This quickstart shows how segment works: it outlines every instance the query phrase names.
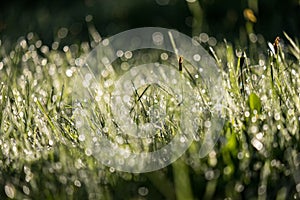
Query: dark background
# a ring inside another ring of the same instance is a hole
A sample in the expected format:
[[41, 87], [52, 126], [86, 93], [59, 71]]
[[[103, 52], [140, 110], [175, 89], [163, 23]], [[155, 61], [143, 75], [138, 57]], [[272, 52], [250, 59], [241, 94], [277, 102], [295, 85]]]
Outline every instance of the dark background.
[[[50, 43], [57, 37], [57, 33], [60, 28], [64, 27], [68, 29], [68, 33], [62, 42], [67, 43], [71, 43], [91, 40], [88, 31], [88, 22], [86, 22], [86, 16], [90, 15], [94, 18], [91, 22], [103, 38], [131, 28], [149, 26], [156, 26], [176, 29], [191, 36], [192, 34], [192, 25], [193, 17], [188, 5], [187, 1], [181, 0], [75, 0], [71, 1], [63, 0], [51, 0], [53, 1], [41, 0], [37, 1], [31, 0], [9, 0], [1, 3], [0, 12], [0, 39], [15, 41], [18, 37], [23, 36], [30, 32], [35, 32], [45, 43]], [[235, 40], [245, 33], [245, 25], [247, 21], [243, 14], [244, 9], [249, 8], [253, 10], [257, 20], [253, 25], [254, 32], [262, 34], [267, 40], [273, 40], [277, 35], [281, 36], [284, 30], [292, 37], [300, 37], [300, 0], [240, 0], [200, 0], [199, 2], [202, 9], [201, 18], [202, 21], [201, 32], [205, 32], [219, 39]]]

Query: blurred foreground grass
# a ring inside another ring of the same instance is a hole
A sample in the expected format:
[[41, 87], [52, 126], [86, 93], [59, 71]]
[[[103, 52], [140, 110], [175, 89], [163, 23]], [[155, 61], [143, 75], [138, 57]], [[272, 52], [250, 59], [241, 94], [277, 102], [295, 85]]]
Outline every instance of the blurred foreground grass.
[[[82, 65], [86, 56], [92, 48], [90, 42], [61, 47], [59, 42], [53, 43], [51, 47], [44, 44], [31, 32], [25, 37], [20, 38], [12, 49], [8, 50], [1, 44], [0, 49], [0, 198], [31, 199], [200, 199], [283, 199], [300, 198], [300, 154], [299, 150], [300, 92], [300, 57], [299, 44], [287, 37], [273, 44], [252, 33], [247, 51], [236, 49], [228, 42], [218, 42], [212, 47], [206, 42], [207, 35], [203, 34], [196, 38], [206, 47], [215, 58], [222, 72], [227, 101], [226, 122], [220, 138], [214, 149], [207, 157], [200, 159], [195, 151], [196, 143], [175, 163], [159, 171], [143, 174], [135, 174], [120, 172], [102, 165], [80, 146], [79, 136], [75, 128], [72, 113], [72, 91], [77, 68]], [[96, 44], [93, 40], [92, 47]]]

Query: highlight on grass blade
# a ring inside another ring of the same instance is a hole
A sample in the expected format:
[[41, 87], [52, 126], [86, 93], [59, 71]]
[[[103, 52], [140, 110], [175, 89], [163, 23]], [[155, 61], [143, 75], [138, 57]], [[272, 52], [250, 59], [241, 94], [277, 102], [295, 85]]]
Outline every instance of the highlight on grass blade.
[[276, 55], [274, 47], [272, 44], [273, 43], [268, 42], [268, 45], [270, 49], [270, 51], [272, 55]]
[[273, 55], [277, 55], [279, 48], [280, 42], [280, 38], [278, 37], [277, 36], [273, 44], [269, 42], [268, 43], [269, 49], [270, 47], [271, 52]]
[[299, 60], [300, 60], [300, 50], [296, 43], [292, 40], [286, 32], [282, 32], [284, 33], [284, 35], [289, 42], [290, 44], [290, 46], [288, 46], [289, 51]]
[[243, 14], [245, 18], [246, 19], [251, 22], [254, 23], [258, 22], [257, 21], [257, 19], [252, 9], [246, 8], [245, 10], [244, 8]]
[[278, 52], [279, 46], [280, 42], [279, 44], [280, 40], [280, 38], [278, 37], [277, 36], [273, 44], [275, 52], [276, 55]]

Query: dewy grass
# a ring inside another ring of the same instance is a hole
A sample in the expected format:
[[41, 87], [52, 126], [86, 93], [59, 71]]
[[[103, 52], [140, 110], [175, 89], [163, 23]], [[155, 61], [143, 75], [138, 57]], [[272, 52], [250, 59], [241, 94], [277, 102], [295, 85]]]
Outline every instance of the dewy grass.
[[[71, 95], [73, 91], [74, 77], [90, 49], [88, 43], [76, 44], [62, 47], [62, 51], [45, 45], [35, 37], [21, 38], [9, 52], [2, 44], [0, 48], [0, 180], [0, 198], [31, 199], [127, 199], [147, 198], [151, 199], [166, 198], [218, 198], [247, 199], [251, 198], [268, 199], [288, 199], [300, 197], [299, 158], [300, 154], [299, 127], [300, 113], [299, 44], [286, 35], [286, 39], [282, 38], [280, 42], [276, 43], [277, 51], [265, 48], [266, 44], [260, 43], [251, 43], [257, 51], [236, 56], [233, 45], [229, 43], [220, 43], [211, 49], [222, 72], [227, 101], [226, 122], [218, 142], [214, 149], [207, 157], [200, 159], [198, 154], [204, 129], [201, 128], [195, 136], [195, 141], [184, 155], [174, 164], [156, 172], [141, 174], [124, 173], [104, 166], [91, 156], [91, 152], [81, 146], [82, 135], [78, 133], [74, 120]], [[144, 88], [136, 88], [131, 111], [132, 116], [141, 122], [148, 121], [147, 113], [163, 95], [167, 98], [169, 108], [178, 106], [178, 102], [172, 102], [168, 91], [155, 84]], [[176, 132], [177, 122], [171, 118], [163, 124], [157, 124], [162, 126], [162, 131], [156, 135], [159, 144], [163, 144]], [[209, 104], [209, 96], [200, 80], [196, 81], [189, 64], [182, 61], [182, 73], [193, 82], [202, 93], [202, 102]], [[95, 106], [95, 118], [100, 122], [97, 127], [114, 140], [120, 139], [118, 135], [112, 136], [106, 128], [102, 112], [110, 112]], [[176, 110], [171, 110], [176, 118]], [[203, 122], [207, 116], [203, 113]], [[157, 149], [160, 145], [151, 147]]]

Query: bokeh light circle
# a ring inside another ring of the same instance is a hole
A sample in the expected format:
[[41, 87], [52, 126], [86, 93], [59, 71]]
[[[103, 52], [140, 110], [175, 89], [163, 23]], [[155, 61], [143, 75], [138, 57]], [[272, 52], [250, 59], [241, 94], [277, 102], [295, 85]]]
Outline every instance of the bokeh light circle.
[[[79, 136], [79, 140], [86, 152], [92, 155], [105, 165], [121, 171], [140, 173], [158, 170], [172, 163], [184, 153], [195, 139], [202, 143], [199, 153], [200, 158], [206, 156], [212, 149], [218, 138], [224, 123], [222, 115], [222, 102], [224, 96], [222, 86], [221, 74], [214, 60], [197, 41], [177, 31], [161, 28], [147, 27], [125, 31], [104, 40], [88, 55], [85, 65], [79, 69], [73, 97], [73, 101], [75, 121]], [[183, 71], [178, 71], [178, 61], [180, 55], [183, 59]], [[205, 132], [199, 140], [200, 129]]]

